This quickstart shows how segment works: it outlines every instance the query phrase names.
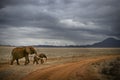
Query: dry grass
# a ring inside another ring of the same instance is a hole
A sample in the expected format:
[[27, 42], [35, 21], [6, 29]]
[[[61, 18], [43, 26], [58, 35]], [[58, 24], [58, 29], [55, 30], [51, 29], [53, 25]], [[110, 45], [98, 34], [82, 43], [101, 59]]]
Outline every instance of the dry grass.
[[[85, 57], [92, 56], [90, 57], [101, 55], [107, 55], [116, 54], [120, 54], [120, 48], [37, 48], [36, 46], [35, 50], [36, 49], [38, 53], [45, 53], [48, 57], [49, 58], [56, 58], [71, 57], [79, 57], [77, 56], [81, 57]], [[0, 50], [0, 63], [8, 61], [6, 62], [9, 62], [11, 58], [11, 52], [14, 47], [2, 47], [1, 45]], [[32, 60], [32, 56], [34, 55], [30, 55], [30, 59]]]
[[53, 66], [60, 64], [71, 62], [74, 62], [82, 60], [89, 58], [94, 58], [100, 56], [100, 57], [108, 55], [116, 55], [120, 54], [120, 48], [39, 48], [35, 47], [35, 49], [36, 49], [38, 53], [43, 53], [47, 55], [48, 57], [48, 62], [42, 65], [41, 64], [37, 65], [33, 64], [35, 65], [32, 64], [33, 59], [33, 55], [30, 55], [30, 57], [31, 63], [29, 65], [25, 66], [22, 64], [24, 64], [23, 61], [24, 63], [24, 58], [22, 59], [20, 59], [20, 64], [22, 65], [18, 66], [16, 65], [14, 61], [14, 65], [9, 65], [9, 64], [11, 57], [11, 52], [14, 47], [2, 47], [1, 45], [0, 50], [0, 80], [19, 80], [26, 75], [36, 70], [41, 69], [48, 67]]

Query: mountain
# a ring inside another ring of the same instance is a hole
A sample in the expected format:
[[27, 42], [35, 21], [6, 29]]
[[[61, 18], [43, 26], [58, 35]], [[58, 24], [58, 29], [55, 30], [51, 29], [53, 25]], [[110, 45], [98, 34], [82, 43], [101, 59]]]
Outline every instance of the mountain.
[[[32, 45], [30, 46], [39, 47], [59, 47], [57, 48], [61, 47], [65, 47], [72, 48], [74, 47], [77, 48], [81, 48], [94, 47], [98, 47], [103, 48], [101, 47], [105, 48], [104, 47], [108, 48], [112, 48], [117, 47], [115, 48], [120, 48], [120, 40], [118, 40], [114, 38], [108, 38], [100, 42], [92, 44], [93, 45], [69, 45], [63, 46], [49, 45]], [[0, 45], [1, 46], [13, 46], [11, 45]]]
[[92, 44], [93, 45], [70, 45], [62, 46], [48, 45], [33, 45], [36, 47], [59, 47], [57, 48], [62, 47], [74, 48], [72, 47], [77, 48], [81, 48], [94, 47], [100, 47], [100, 48], [104, 47], [102, 48], [107, 47], [105, 48], [109, 47], [112, 48], [117, 47], [115, 48], [120, 47], [120, 40], [118, 40], [114, 38], [108, 38], [100, 42]]
[[118, 40], [114, 38], [108, 38], [100, 42], [96, 43], [95, 42], [92, 46], [91, 44], [90, 47], [120, 47], [120, 40]]

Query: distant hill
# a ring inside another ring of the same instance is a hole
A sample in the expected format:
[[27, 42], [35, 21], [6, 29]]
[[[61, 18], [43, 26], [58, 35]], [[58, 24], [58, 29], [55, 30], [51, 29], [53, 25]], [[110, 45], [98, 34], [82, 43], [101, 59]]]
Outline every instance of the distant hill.
[[[108, 38], [100, 42], [97, 43], [95, 43], [93, 45], [90, 45], [88, 47], [120, 47], [120, 40], [118, 40], [114, 38]], [[87, 46], [86, 47], [87, 47]]]
[[[74, 47], [77, 48], [81, 48], [94, 47], [98, 47], [103, 48], [101, 47], [105, 48], [103, 47], [108, 48], [114, 48], [114, 47], [118, 48], [116, 47], [120, 48], [120, 40], [118, 40], [114, 38], [108, 38], [100, 42], [92, 44], [93, 45], [71, 45], [61, 46], [57, 45], [59, 46], [53, 45], [32, 45], [30, 46], [39, 47], [59, 47], [57, 48], [61, 47], [65, 47], [72, 48]], [[13, 47], [12, 45], [0, 45], [0, 46], [4, 46]], [[14, 45], [14, 47], [15, 47], [15, 46]]]
[[86, 47], [102, 47], [100, 48], [104, 47], [108, 48], [107, 47], [115, 48], [113, 47], [120, 47], [120, 40], [118, 40], [114, 38], [108, 38], [100, 42], [92, 44], [93, 45], [73, 45], [61, 46], [47, 45], [36, 45], [36, 47], [72, 47], [70, 48], [75, 47], [77, 48], [78, 47], [88, 48]]

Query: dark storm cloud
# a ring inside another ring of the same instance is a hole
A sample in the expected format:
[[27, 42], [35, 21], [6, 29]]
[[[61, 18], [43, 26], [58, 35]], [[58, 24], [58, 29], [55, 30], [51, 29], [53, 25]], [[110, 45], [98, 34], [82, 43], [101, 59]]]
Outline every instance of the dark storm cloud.
[[[85, 8], [77, 12], [82, 12], [80, 13], [75, 14], [78, 16], [75, 16], [79, 19], [77, 20], [84, 21], [92, 21], [97, 24], [102, 28], [105, 30], [102, 30], [102, 31], [98, 29], [99, 30], [94, 31], [90, 31], [93, 32], [103, 34], [103, 33], [110, 36], [110, 34], [115, 36], [116, 36], [120, 37], [118, 35], [120, 34], [118, 30], [119, 30], [120, 22], [119, 24], [120, 20], [120, 7], [119, 9], [120, 5], [120, 1], [116, 0], [112, 1], [114, 0], [93, 0], [89, 1], [87, 8]], [[84, 2], [87, 3], [87, 2], [88, 1]], [[111, 32], [110, 30], [111, 28]]]
[[49, 26], [49, 23], [56, 22], [57, 19], [56, 19], [53, 17], [45, 13], [34, 10], [35, 12], [30, 11], [33, 9], [28, 10], [26, 7], [19, 8], [15, 7], [12, 7], [14, 8], [8, 7], [8, 9], [12, 9], [14, 10], [10, 10], [9, 13], [5, 10], [1, 10], [0, 13], [1, 11], [0, 16], [1, 14], [0, 19], [0, 23], [4, 25], [5, 24], [6, 25], [15, 26], [19, 26], [17, 27], [21, 26], [19, 27], [24, 26], [36, 26], [34, 27], [39, 26], [45, 26], [45, 24], [48, 24]]
[[37, 2], [36, 1], [38, 0], [1, 0], [0, 3], [0, 8], [3, 8], [9, 6], [22, 5], [31, 4], [35, 4], [36, 6]]
[[[50, 44], [48, 43], [55, 44], [83, 44], [89, 44], [94, 43], [94, 42], [103, 40], [105, 38], [109, 37], [113, 37], [120, 38], [120, 31], [119, 33], [120, 27], [119, 29], [120, 23], [120, 1], [118, 0], [1, 0], [0, 3], [0, 37], [1, 35], [0, 43], [7, 43], [16, 45], [24, 45], [33, 44], [42, 43], [45, 44], [45, 43]], [[45, 39], [43, 41], [43, 43], [41, 39]], [[39, 40], [40, 40], [42, 42], [40, 43]], [[21, 42], [19, 44], [18, 40], [19, 41]]]

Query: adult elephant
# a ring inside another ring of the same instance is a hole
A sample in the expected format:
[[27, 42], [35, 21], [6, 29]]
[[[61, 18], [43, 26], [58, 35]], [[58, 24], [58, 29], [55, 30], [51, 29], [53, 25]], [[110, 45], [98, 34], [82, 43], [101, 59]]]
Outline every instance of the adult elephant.
[[44, 59], [42, 58], [45, 58], [47, 62], [47, 56], [45, 54], [41, 53], [42, 54], [35, 55], [34, 58], [33, 65], [36, 61], [36, 64], [40, 64], [38, 62], [40, 59], [42, 65], [44, 63]]
[[35, 49], [31, 46], [28, 46], [24, 47], [17, 47], [13, 49], [11, 55], [12, 53], [12, 57], [11, 64], [12, 66], [15, 59], [17, 61], [17, 65], [19, 65], [19, 59], [25, 57], [25, 65], [29, 63], [30, 62], [29, 58], [29, 54], [36, 54], [37, 56], [37, 53]]

